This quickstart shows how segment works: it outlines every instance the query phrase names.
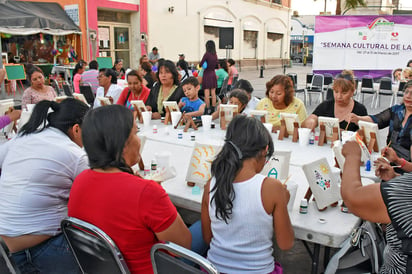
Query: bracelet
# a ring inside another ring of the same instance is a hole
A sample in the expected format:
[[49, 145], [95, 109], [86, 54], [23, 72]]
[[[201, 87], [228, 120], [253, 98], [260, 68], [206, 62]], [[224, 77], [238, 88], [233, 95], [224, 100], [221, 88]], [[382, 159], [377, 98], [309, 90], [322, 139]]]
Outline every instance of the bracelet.
[[400, 166], [401, 170], [406, 164], [406, 160], [404, 158], [400, 158], [402, 159], [402, 164]]

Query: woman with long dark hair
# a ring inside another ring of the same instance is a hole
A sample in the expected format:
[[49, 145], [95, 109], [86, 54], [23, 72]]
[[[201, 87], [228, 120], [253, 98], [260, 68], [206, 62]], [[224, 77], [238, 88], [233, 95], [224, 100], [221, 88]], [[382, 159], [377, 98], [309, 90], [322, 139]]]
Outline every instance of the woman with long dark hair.
[[143, 80], [136, 70], [131, 70], [127, 75], [127, 79], [128, 85], [122, 92], [117, 102], [117, 104], [126, 106], [128, 108], [134, 111], [134, 107], [131, 103], [131, 101], [136, 100], [140, 100], [144, 103], [146, 102], [150, 92], [150, 89], [143, 85]]
[[[217, 80], [215, 71], [216, 65], [217, 67], [218, 60], [216, 52], [215, 42], [212, 40], [206, 41], [206, 51], [200, 63], [200, 67], [206, 67], [204, 69], [202, 83], [202, 87], [204, 90], [204, 96], [205, 94], [204, 100], [206, 104], [206, 113], [209, 114], [213, 113], [215, 109], [217, 101], [216, 100], [216, 96]], [[211, 96], [211, 102], [209, 101]]]
[[211, 167], [212, 179], [205, 185], [201, 214], [203, 238], [210, 246], [207, 257], [217, 268], [221, 273], [282, 273], [280, 265], [276, 264], [272, 255], [272, 238], [275, 234], [278, 246], [282, 249], [291, 249], [294, 239], [294, 234], [287, 210], [287, 205], [290, 196], [285, 186], [278, 180], [259, 174], [266, 162], [272, 155], [274, 151], [273, 141], [269, 133], [262, 123], [255, 118], [238, 115], [230, 123], [226, 133], [224, 146], [213, 162]]
[[32, 66], [28, 71], [28, 78], [30, 81], [31, 86], [24, 91], [22, 98], [22, 107], [25, 108], [27, 104], [36, 104], [43, 100], [54, 100], [57, 95], [55, 90], [50, 86], [45, 85], [45, 79], [43, 71], [37, 66]]
[[160, 241], [170, 241], [187, 248], [191, 246], [191, 234], [173, 205], [164, 189], [156, 182], [143, 179], [133, 174], [132, 166], [139, 161], [140, 140], [137, 134], [137, 128], [132, 112], [123, 106], [117, 105], [111, 105], [91, 110], [84, 120], [84, 129], [82, 133], [83, 142], [89, 159], [91, 169], [86, 170], [77, 177], [71, 190], [68, 208], [68, 215], [91, 223], [97, 226], [107, 233], [117, 245], [124, 256], [131, 273], [153, 273], [150, 257], [150, 250], [152, 245]]
[[72, 183], [77, 175], [89, 166], [86, 155], [82, 148], [82, 141], [81, 137], [83, 117], [89, 109], [87, 105], [76, 99], [69, 98], [59, 103], [52, 101], [41, 101], [35, 107], [29, 121], [22, 128], [17, 137], [0, 146], [0, 166], [2, 170], [0, 181], [0, 235], [3, 239], [12, 253], [13, 258], [22, 273], [81, 273], [60, 229], [60, 221], [67, 216], [67, 204]]

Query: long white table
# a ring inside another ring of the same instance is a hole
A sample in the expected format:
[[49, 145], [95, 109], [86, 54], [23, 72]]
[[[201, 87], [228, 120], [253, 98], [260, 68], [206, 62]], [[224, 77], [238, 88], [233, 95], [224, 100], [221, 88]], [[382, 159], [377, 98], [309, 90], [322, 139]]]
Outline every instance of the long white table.
[[[328, 145], [321, 146], [315, 145], [310, 145], [302, 147], [288, 139], [277, 141], [277, 135], [273, 134], [275, 145], [275, 150], [292, 150], [289, 172], [292, 175], [288, 184], [297, 184], [298, 188], [292, 211], [289, 212], [296, 238], [306, 242], [314, 243], [313, 253], [308, 249], [312, 258], [312, 273], [317, 273], [320, 246], [324, 246], [327, 252], [330, 247], [337, 249], [350, 234], [353, 228], [359, 225], [361, 220], [354, 215], [341, 212], [340, 207], [329, 207], [324, 211], [319, 211], [313, 201], [309, 201], [308, 214], [299, 214], [300, 201], [304, 196], [308, 188], [308, 183], [301, 167], [304, 164], [325, 157], [332, 167], [334, 163], [332, 148]], [[141, 127], [140, 135], [146, 137], [142, 152], [142, 156], [146, 165], [154, 158], [155, 153], [169, 151], [172, 156], [172, 165], [177, 169], [177, 176], [162, 183], [162, 185], [176, 206], [188, 209], [197, 212], [201, 211], [202, 186], [200, 193], [193, 194], [193, 187], [187, 186], [185, 178], [195, 142], [191, 140], [192, 129], [183, 134], [183, 139], [177, 139], [178, 130], [173, 129], [171, 125], [165, 126], [158, 121], [153, 121], [157, 126], [157, 133], [153, 133], [152, 127]], [[218, 128], [205, 132], [201, 127], [196, 133], [196, 142], [223, 146], [225, 131]]]

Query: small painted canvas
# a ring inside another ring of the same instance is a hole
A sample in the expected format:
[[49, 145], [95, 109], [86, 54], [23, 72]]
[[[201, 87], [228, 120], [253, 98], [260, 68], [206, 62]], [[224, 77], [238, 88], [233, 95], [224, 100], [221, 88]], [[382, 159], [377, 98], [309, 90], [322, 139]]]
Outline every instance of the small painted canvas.
[[339, 118], [328, 117], [320, 116], [318, 118], [318, 123], [319, 125], [323, 124], [325, 125], [326, 135], [326, 136], [328, 140], [332, 139], [333, 133], [333, 128], [336, 127], [338, 128], [338, 136], [340, 136]]
[[204, 185], [211, 177], [211, 164], [215, 157], [221, 149], [221, 146], [218, 146], [206, 144], [195, 143], [195, 144], [190, 161], [186, 177], [186, 181], [195, 183], [200, 185]]
[[338, 180], [332, 172], [326, 158], [322, 158], [308, 164], [303, 165], [302, 168], [304, 172], [317, 205], [318, 209], [322, 209], [340, 200], [341, 199], [339, 186], [338, 185]]
[[370, 133], [373, 132], [375, 133], [377, 145], [379, 149], [380, 147], [381, 149], [381, 145], [379, 141], [379, 137], [378, 130], [379, 132], [378, 126], [376, 123], [372, 123], [364, 121], [359, 121], [358, 126], [359, 124], [359, 128], [363, 129], [365, 134], [366, 142], [369, 144], [371, 136]]
[[86, 99], [83, 94], [77, 93], [73, 93], [73, 97], [78, 100], [79, 100], [88, 105], [88, 103]]
[[107, 105], [111, 105], [112, 104], [109, 98], [105, 97], [97, 97], [97, 99], [101, 102], [99, 103], [103, 106]]
[[286, 113], [282, 112], [278, 115], [280, 115], [280, 118], [285, 120], [285, 122], [288, 134], [293, 134], [294, 126], [294, 122], [298, 122], [300, 126], [299, 120], [297, 114], [290, 113]]
[[68, 96], [64, 95], [60, 96], [55, 97], [55, 101], [59, 103], [68, 98]]
[[260, 174], [264, 175], [268, 177], [277, 179], [281, 180], [285, 180], [288, 176], [289, 174], [289, 167], [290, 161], [291, 151], [275, 151], [271, 158], [269, 160], [265, 165]]
[[147, 109], [143, 101], [144, 100], [132, 100], [130, 103], [132, 104], [135, 110], [138, 109], [141, 111], [147, 111]]
[[228, 122], [230, 122], [237, 113], [238, 111], [238, 107], [237, 105], [225, 104], [221, 104], [220, 106], [220, 110], [219, 114], [221, 115], [221, 112], [224, 112], [225, 121]]
[[267, 117], [268, 111], [264, 110], [250, 110], [249, 113], [250, 116], [255, 117], [258, 119], [259, 119], [263, 116], [264, 116], [266, 121], [268, 120]]
[[164, 101], [163, 104], [164, 107], [169, 109], [170, 112], [175, 111], [180, 111], [180, 110], [176, 101]]

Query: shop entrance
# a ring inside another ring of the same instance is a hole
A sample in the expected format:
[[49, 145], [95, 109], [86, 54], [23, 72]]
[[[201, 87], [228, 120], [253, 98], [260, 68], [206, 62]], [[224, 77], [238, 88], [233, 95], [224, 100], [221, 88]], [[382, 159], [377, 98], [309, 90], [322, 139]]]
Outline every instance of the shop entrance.
[[[123, 59], [123, 67], [126, 68], [130, 67], [130, 30], [131, 26], [130, 21], [130, 14], [126, 13], [113, 12], [109, 11], [98, 11], [98, 16], [99, 20], [98, 25], [99, 57], [106, 57], [110, 56], [113, 58], [113, 62], [118, 59]], [[116, 22], [111, 22], [108, 20], [122, 18], [122, 23]], [[101, 19], [106, 20], [101, 22]]]

